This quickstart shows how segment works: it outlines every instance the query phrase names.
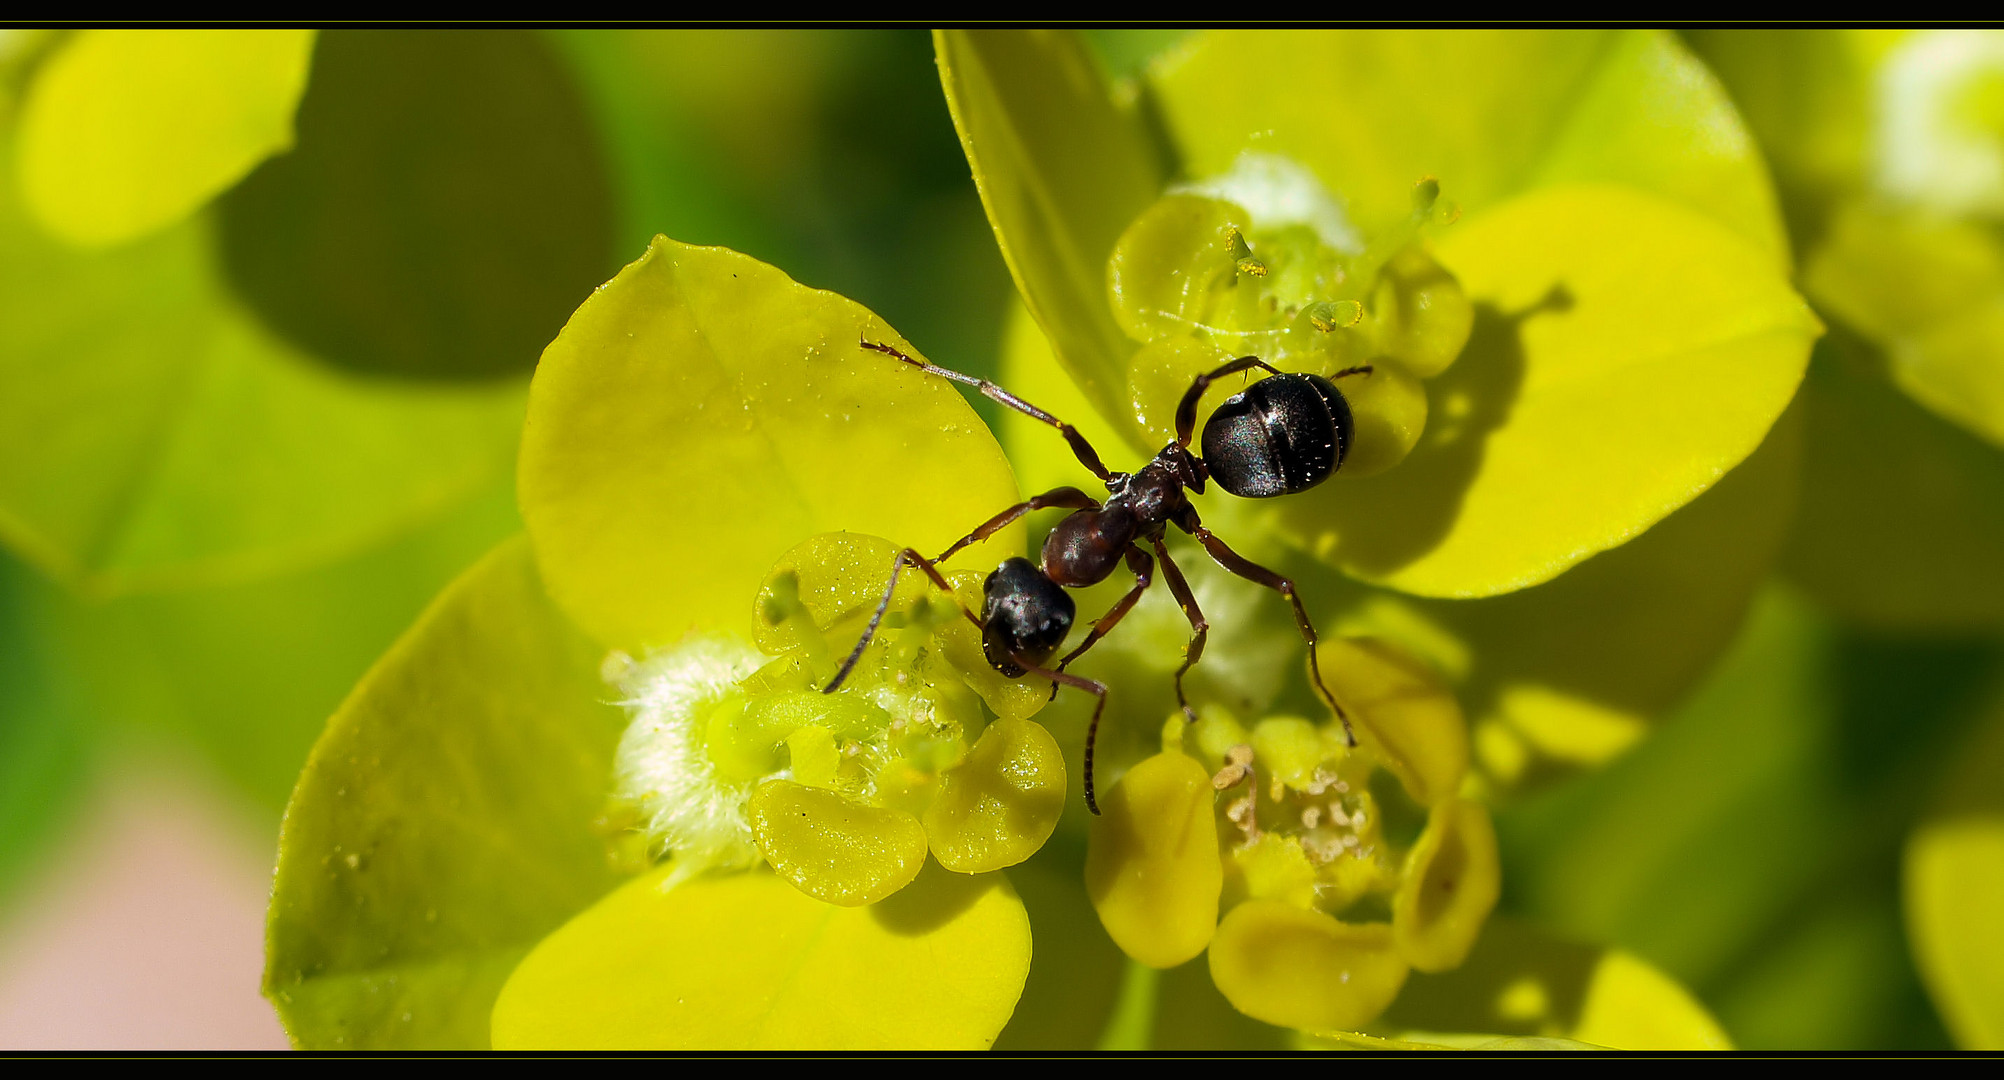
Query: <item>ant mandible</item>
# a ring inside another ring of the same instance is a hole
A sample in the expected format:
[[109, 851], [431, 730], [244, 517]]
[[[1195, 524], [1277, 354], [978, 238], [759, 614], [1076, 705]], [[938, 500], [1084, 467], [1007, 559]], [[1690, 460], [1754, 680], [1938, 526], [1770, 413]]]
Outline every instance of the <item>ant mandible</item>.
[[[1166, 549], [1164, 534], [1170, 523], [1194, 537], [1223, 569], [1281, 593], [1291, 602], [1317, 690], [1342, 723], [1350, 746], [1357, 743], [1347, 715], [1322, 680], [1315, 650], [1317, 635], [1291, 580], [1240, 556], [1203, 525], [1185, 490], [1201, 493], [1208, 478], [1233, 496], [1265, 498], [1308, 491], [1340, 469], [1354, 433], [1353, 415], [1333, 380], [1372, 373], [1371, 366], [1350, 367], [1331, 376], [1281, 372], [1254, 356], [1238, 357], [1195, 379], [1176, 410], [1176, 438], [1135, 474], [1110, 471], [1078, 430], [991, 382], [934, 365], [866, 338], [858, 345], [942, 377], [974, 387], [991, 400], [1058, 429], [1080, 462], [1107, 486], [1104, 503], [1073, 487], [1061, 487], [1019, 503], [994, 516], [933, 559], [905, 547], [894, 562], [889, 587], [854, 649], [822, 692], [835, 692], [858, 663], [886, 613], [903, 566], [914, 565], [950, 596], [954, 591], [936, 566], [964, 548], [986, 539], [1031, 511], [1054, 507], [1074, 510], [1047, 535], [1039, 565], [1017, 556], [1006, 560], [985, 580], [983, 615], [961, 610], [981, 631], [985, 659], [1010, 679], [1032, 674], [1097, 696], [1084, 750], [1084, 795], [1091, 813], [1098, 814], [1093, 781], [1094, 747], [1107, 687], [1064, 670], [1118, 624], [1152, 584], [1156, 561], [1193, 634], [1174, 681], [1178, 703], [1189, 721], [1197, 718], [1182, 689], [1184, 676], [1202, 655], [1209, 627], [1188, 584]], [[1095, 624], [1085, 639], [1050, 668], [1041, 666], [1063, 643], [1075, 619], [1076, 605], [1063, 589], [1089, 587], [1107, 579], [1124, 560], [1136, 584]], [[1203, 428], [1200, 457], [1190, 451], [1199, 402], [1212, 382], [1256, 368], [1270, 374], [1222, 403]]]

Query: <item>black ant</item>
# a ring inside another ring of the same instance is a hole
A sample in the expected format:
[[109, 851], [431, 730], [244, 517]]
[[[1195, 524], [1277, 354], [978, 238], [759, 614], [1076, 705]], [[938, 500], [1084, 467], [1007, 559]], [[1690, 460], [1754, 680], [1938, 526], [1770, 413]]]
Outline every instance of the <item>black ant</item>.
[[[860, 346], [978, 390], [986, 397], [1060, 430], [1080, 462], [1105, 483], [1109, 494], [1104, 503], [1071, 486], [1049, 491], [1000, 512], [931, 560], [906, 547], [893, 565], [890, 585], [857, 644], [823, 692], [834, 693], [858, 663], [891, 602], [900, 570], [908, 563], [924, 571], [942, 591], [954, 592], [936, 565], [1035, 509], [1073, 509], [1050, 533], [1042, 548], [1041, 567], [1019, 556], [1006, 560], [985, 580], [982, 617], [961, 609], [981, 631], [985, 658], [1010, 679], [1029, 674], [1093, 693], [1097, 697], [1084, 752], [1084, 793], [1089, 810], [1098, 815], [1093, 782], [1093, 755], [1106, 687], [1063, 671], [1123, 619], [1151, 584], [1156, 560], [1194, 632], [1174, 686], [1185, 717], [1197, 719], [1183, 691], [1183, 676], [1201, 657], [1209, 627], [1186, 581], [1167, 551], [1163, 536], [1170, 523], [1196, 538], [1220, 567], [1287, 596], [1309, 650], [1309, 665], [1316, 689], [1342, 722], [1350, 745], [1357, 745], [1348, 717], [1322, 680], [1315, 654], [1316, 633], [1291, 581], [1240, 556], [1203, 526], [1184, 489], [1202, 493], [1207, 477], [1233, 495], [1257, 499], [1304, 492], [1339, 470], [1355, 431], [1351, 410], [1332, 380], [1371, 373], [1371, 366], [1350, 367], [1331, 376], [1281, 372], [1254, 356], [1239, 357], [1195, 379], [1175, 414], [1177, 437], [1136, 474], [1111, 472], [1078, 430], [993, 383], [931, 364], [883, 344], [860, 340]], [[1063, 643], [1075, 619], [1076, 605], [1063, 589], [1088, 587], [1108, 578], [1123, 560], [1137, 582], [1052, 669], [1041, 666]], [[1203, 428], [1200, 457], [1190, 450], [1199, 401], [1214, 381], [1255, 368], [1271, 375], [1224, 401]]]

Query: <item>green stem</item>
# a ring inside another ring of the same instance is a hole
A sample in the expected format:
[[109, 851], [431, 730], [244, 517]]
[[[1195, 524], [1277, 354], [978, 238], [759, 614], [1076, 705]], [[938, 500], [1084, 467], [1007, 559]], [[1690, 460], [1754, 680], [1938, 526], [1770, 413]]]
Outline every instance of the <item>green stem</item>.
[[1101, 1035], [1097, 1048], [1103, 1051], [1141, 1051], [1151, 1049], [1154, 1021], [1158, 1003], [1160, 972], [1129, 958], [1115, 1006]]

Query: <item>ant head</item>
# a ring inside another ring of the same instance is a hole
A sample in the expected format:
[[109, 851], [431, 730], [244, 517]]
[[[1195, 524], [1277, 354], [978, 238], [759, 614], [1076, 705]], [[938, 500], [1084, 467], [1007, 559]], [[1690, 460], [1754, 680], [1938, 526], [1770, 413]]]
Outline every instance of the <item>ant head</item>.
[[1265, 498], [1301, 492], [1316, 486], [1340, 468], [1354, 431], [1353, 416], [1342, 394], [1329, 379], [1314, 374], [1280, 374], [1263, 379], [1223, 402], [1205, 425], [1201, 440], [1202, 458], [1212, 477], [1226, 492], [1246, 498]]
[[984, 582], [985, 600], [982, 620], [984, 653], [990, 664], [1003, 674], [1012, 678], [1024, 674], [1023, 661], [1039, 666], [1061, 646], [1074, 621], [1076, 610], [1073, 599], [1028, 560], [1017, 556], [1004, 561]]

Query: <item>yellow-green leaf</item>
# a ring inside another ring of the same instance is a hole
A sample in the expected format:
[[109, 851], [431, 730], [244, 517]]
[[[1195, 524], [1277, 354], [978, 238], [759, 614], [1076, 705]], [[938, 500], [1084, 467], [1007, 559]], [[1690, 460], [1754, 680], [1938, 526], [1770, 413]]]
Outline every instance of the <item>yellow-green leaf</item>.
[[1907, 839], [1903, 874], [1908, 934], [1916, 961], [1932, 999], [1959, 1047], [1974, 1050], [2004, 1050], [2004, 797], [1997, 780], [2004, 772], [2004, 708], [1995, 704], [1938, 793], [1935, 805]]
[[1995, 444], [2004, 445], [2004, 368], [1996, 360], [2004, 346], [2004, 247], [1995, 230], [2001, 164], [1996, 133], [1997, 88], [2004, 60], [1996, 35], [1980, 30], [1772, 31], [1754, 34], [1736, 29], [1697, 33], [1693, 43], [1725, 79], [1775, 164], [1802, 256], [1804, 288], [1817, 303], [1885, 350], [1891, 380], [1923, 405]]
[[1814, 242], [1828, 201], [1857, 186], [1867, 167], [1871, 138], [1872, 88], [1868, 70], [1904, 30], [1805, 31], [1800, 28], [1753, 29], [1735, 27], [1710, 30], [1686, 30], [1681, 36], [1725, 85], [1775, 172], [1797, 245]]
[[1478, 598], [1546, 582], [1580, 560], [1632, 538], [1703, 491], [1753, 451], [1794, 394], [1819, 324], [1758, 248], [1697, 213], [1623, 187], [1547, 187], [1460, 223], [1439, 251], [1478, 306], [1475, 334], [1460, 361], [1430, 387], [1432, 418], [1420, 444], [1400, 467], [1382, 475], [1329, 483], [1311, 495], [1275, 501], [1274, 525], [1350, 574], [1422, 595]]
[[1730, 1039], [1702, 1003], [1670, 977], [1627, 952], [1577, 945], [1505, 917], [1492, 918], [1468, 960], [1454, 972], [1413, 976], [1378, 1026], [1415, 1042], [1466, 1042], [1443, 1032], [1484, 1032], [1507, 1036], [1557, 1038], [1623, 1050], [1732, 1050]]
[[0, 553], [0, 715], [7, 717], [0, 729], [0, 883], [0, 904], [11, 899], [16, 889], [33, 879], [34, 858], [56, 836], [87, 788], [88, 714], [61, 676], [45, 621], [37, 619], [31, 600], [39, 590], [32, 569]]
[[1337, 195], [1366, 234], [1407, 214], [1411, 187], [1422, 176], [1438, 177], [1442, 191], [1469, 212], [1481, 211], [1527, 189], [1560, 183], [1605, 182], [1640, 188], [1713, 218], [1757, 248], [1759, 264], [1773, 272], [1786, 263], [1786, 245], [1763, 166], [1731, 103], [1708, 72], [1666, 33], [1648, 31], [1347, 31], [1215, 32], [1165, 58], [1150, 75], [1187, 173], [1200, 178], [1226, 172], [1243, 151], [1282, 155], [1310, 167]]
[[[795, 284], [778, 270], [737, 253], [658, 238], [647, 254], [586, 301], [545, 354], [533, 384], [519, 476], [524, 517], [552, 594], [588, 631], [620, 644], [675, 641], [693, 627], [752, 635], [752, 599], [775, 559], [808, 536], [842, 530], [867, 532], [930, 552], [942, 549], [1015, 499], [1014, 479], [993, 438], [949, 383], [858, 345], [861, 339], [917, 354], [905, 340], [853, 301]], [[988, 566], [1021, 549], [1021, 530], [1009, 529], [963, 558]]]
[[763, 871], [709, 875], [663, 890], [672, 863], [633, 880], [550, 936], [521, 963], [495, 1003], [492, 1024], [497, 1049], [728, 1050], [938, 1050], [987, 1048], [1007, 1021], [1022, 990], [1030, 959], [1030, 927], [1022, 904], [1001, 874], [967, 877], [933, 869], [890, 900], [865, 908], [843, 908], [820, 903]]
[[60, 583], [45, 580], [33, 593], [37, 647], [26, 655], [53, 649], [52, 670], [63, 670], [92, 713], [159, 738], [183, 741], [266, 813], [274, 830], [317, 738], [358, 681], [446, 586], [502, 539], [521, 530], [508, 477], [494, 476], [484, 492], [435, 521], [391, 541], [332, 563], [237, 583], [96, 600], [81, 598]]
[[1454, 673], [1470, 715], [1476, 761], [1493, 794], [1521, 793], [1614, 759], [1647, 734], [1730, 644], [1753, 594], [1789, 535], [1802, 456], [1801, 409], [1790, 410], [1756, 452], [1710, 490], [1628, 544], [1596, 556], [1559, 578], [1535, 589], [1476, 601], [1417, 600], [1373, 591], [1338, 619], [1338, 632], [1385, 634]]
[[313, 752], [286, 814], [269, 918], [264, 988], [297, 1045], [312, 1048], [486, 1048], [489, 1005], [520, 955], [614, 885], [606, 841], [592, 826], [604, 807], [621, 720], [597, 675], [601, 655], [546, 600], [524, 543], [505, 544], [454, 583], [367, 675], [332, 720]]
[[294, 110], [305, 87], [315, 30], [115, 29], [81, 31], [43, 65], [23, 104], [16, 172], [25, 202], [40, 225], [58, 237], [81, 246], [102, 247], [134, 239], [183, 219], [267, 158], [292, 146]]
[[415, 386], [386, 383], [333, 370], [272, 335], [218, 287], [206, 216], [110, 252], [94, 255], [70, 250], [35, 233], [17, 203], [0, 198], [0, 537], [46, 571], [101, 593], [238, 581], [333, 560], [433, 518], [490, 482], [506, 468], [520, 427], [520, 383]]
[[1082, 41], [1070, 33], [1046, 30], [936, 31], [935, 44], [947, 100], [996, 236], [1026, 304], [1054, 343], [1061, 362], [1103, 415], [1114, 418], [1123, 439], [1139, 440], [1127, 400], [1127, 360], [1135, 347], [1115, 321], [1106, 298], [1108, 260], [1122, 231], [1157, 195], [1163, 172], [1136, 113], [1116, 106], [1105, 78]]
[[1836, 213], [1824, 241], [1808, 259], [1804, 274], [1806, 289], [1836, 317], [1849, 323], [1885, 350], [1892, 382], [1931, 410], [2004, 448], [2004, 322], [2004, 245], [1988, 222], [1853, 204]]

